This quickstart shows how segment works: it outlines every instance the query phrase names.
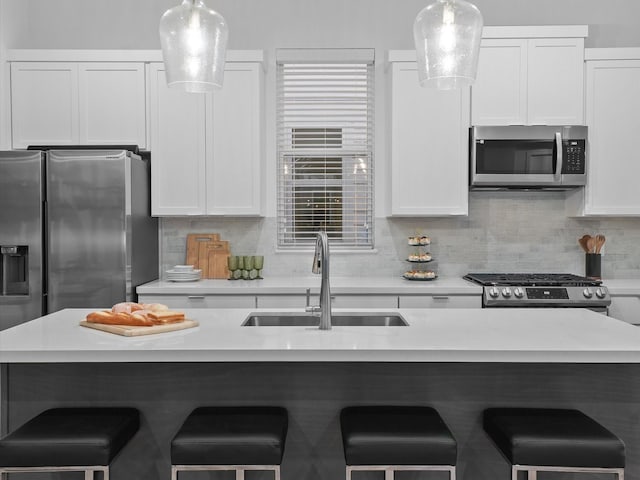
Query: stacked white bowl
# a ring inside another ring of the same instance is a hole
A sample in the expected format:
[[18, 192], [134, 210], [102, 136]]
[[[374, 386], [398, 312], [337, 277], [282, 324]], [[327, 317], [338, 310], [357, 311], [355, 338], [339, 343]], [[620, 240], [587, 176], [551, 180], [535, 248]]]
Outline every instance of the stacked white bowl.
[[196, 281], [200, 280], [202, 270], [196, 269], [191, 265], [176, 265], [171, 269], [166, 271], [166, 277], [168, 281], [181, 282], [189, 282]]

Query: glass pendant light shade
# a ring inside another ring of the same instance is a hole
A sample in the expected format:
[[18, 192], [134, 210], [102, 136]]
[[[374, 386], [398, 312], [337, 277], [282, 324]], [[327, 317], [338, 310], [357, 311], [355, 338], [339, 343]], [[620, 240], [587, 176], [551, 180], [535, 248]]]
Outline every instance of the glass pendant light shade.
[[226, 48], [228, 37], [228, 29], [225, 19], [218, 13], [206, 7], [202, 0], [183, 0], [181, 4], [166, 11], [161, 18], [159, 31], [168, 87], [179, 87], [189, 92], [205, 92], [222, 87], [224, 74]]
[[414, 23], [414, 37], [417, 56], [419, 79], [421, 86], [431, 86], [440, 89], [453, 89], [471, 85], [475, 79], [483, 24], [482, 15], [476, 6], [464, 0], [437, 0], [418, 13]]

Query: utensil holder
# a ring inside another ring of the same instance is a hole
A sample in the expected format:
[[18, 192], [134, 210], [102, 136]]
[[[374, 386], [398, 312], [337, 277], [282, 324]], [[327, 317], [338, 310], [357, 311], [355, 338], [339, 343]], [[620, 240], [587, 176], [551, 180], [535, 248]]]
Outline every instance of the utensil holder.
[[585, 253], [585, 276], [589, 278], [597, 279], [601, 279], [601, 254], [597, 253]]

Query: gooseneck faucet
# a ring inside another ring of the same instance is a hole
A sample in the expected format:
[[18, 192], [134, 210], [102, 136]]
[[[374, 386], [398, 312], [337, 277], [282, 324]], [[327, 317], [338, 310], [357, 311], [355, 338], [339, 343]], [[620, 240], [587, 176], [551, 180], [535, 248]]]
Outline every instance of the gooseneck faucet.
[[327, 233], [323, 231], [319, 231], [317, 235], [314, 255], [312, 267], [312, 272], [317, 274], [321, 272], [320, 306], [307, 307], [307, 311], [315, 313], [319, 313], [320, 319], [319, 330], [328, 330], [332, 328], [331, 295], [329, 283], [329, 245]]

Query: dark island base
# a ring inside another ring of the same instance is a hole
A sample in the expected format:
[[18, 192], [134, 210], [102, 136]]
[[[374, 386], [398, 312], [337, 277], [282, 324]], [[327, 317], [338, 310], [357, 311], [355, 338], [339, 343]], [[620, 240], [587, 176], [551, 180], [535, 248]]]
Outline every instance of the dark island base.
[[[131, 405], [143, 411], [141, 430], [112, 465], [111, 480], [161, 480], [170, 478], [169, 442], [192, 408], [203, 405], [242, 405], [263, 404], [282, 405], [289, 410], [289, 429], [281, 480], [338, 480], [344, 478], [344, 464], [339, 424], [339, 411], [343, 406], [358, 404], [427, 404], [438, 409], [458, 441], [458, 480], [510, 480], [510, 468], [482, 431], [481, 411], [488, 406], [528, 406], [578, 408], [606, 426], [625, 441], [627, 452], [626, 480], [640, 480], [640, 365], [539, 364], [329, 363], [221, 363], [97, 364], [12, 364], [8, 366], [8, 429], [14, 429], [32, 416], [49, 407], [80, 405]], [[181, 473], [181, 480], [228, 479], [233, 476], [209, 473]], [[417, 474], [409, 472], [396, 475], [396, 480], [432, 478], [445, 480], [443, 473]], [[584, 479], [585, 475], [540, 473], [539, 479]], [[247, 480], [271, 479], [273, 475], [247, 473]], [[354, 479], [382, 479], [379, 473], [354, 475]], [[613, 476], [592, 474], [585, 477], [609, 479]], [[62, 478], [40, 474], [33, 479]], [[29, 475], [21, 475], [20, 480], [29, 480]]]

